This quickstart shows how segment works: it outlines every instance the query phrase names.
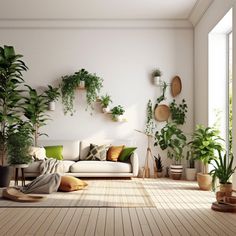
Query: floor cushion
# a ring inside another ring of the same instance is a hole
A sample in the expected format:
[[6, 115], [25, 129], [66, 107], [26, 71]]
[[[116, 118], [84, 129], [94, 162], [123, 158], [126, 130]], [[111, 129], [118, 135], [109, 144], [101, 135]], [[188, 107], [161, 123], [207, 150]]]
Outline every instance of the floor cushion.
[[67, 192], [80, 190], [87, 186], [88, 184], [85, 182], [75, 177], [71, 176], [62, 176], [61, 178], [61, 182], [58, 190], [61, 191]]

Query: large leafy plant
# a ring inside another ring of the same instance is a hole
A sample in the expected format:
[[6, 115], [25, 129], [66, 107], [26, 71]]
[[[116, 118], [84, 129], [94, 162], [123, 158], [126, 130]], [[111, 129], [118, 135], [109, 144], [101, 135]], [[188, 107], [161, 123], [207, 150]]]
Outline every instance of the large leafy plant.
[[221, 137], [219, 135], [219, 131], [211, 127], [205, 127], [202, 125], [198, 125], [195, 130], [192, 137], [192, 141], [190, 143], [192, 152], [194, 156], [194, 159], [200, 160], [203, 164], [203, 173], [206, 174], [207, 172], [207, 164], [210, 164], [211, 161], [217, 158], [215, 152], [216, 150], [220, 151], [222, 150], [222, 146], [220, 142], [221, 141], [222, 141]]
[[21, 93], [22, 91], [18, 88], [24, 81], [22, 72], [27, 70], [27, 67], [24, 62], [20, 60], [23, 56], [15, 53], [13, 46], [5, 46], [0, 48], [0, 159], [1, 165], [5, 164], [7, 157], [7, 144], [9, 133], [9, 127], [17, 123], [20, 119], [20, 115], [22, 114], [21, 105], [21, 101], [22, 97]]
[[48, 102], [47, 98], [44, 93], [40, 94], [34, 89], [27, 85], [26, 85], [29, 90], [29, 95], [25, 97], [24, 110], [24, 114], [26, 118], [28, 118], [32, 125], [34, 129], [34, 138], [35, 146], [37, 146], [38, 137], [45, 134], [39, 132], [40, 127], [46, 125], [46, 121], [50, 118], [49, 117], [46, 113], [47, 109], [47, 102]]
[[62, 102], [64, 106], [64, 112], [65, 114], [70, 113], [72, 116], [74, 112], [74, 106], [75, 92], [78, 87], [79, 87], [80, 81], [84, 81], [85, 83], [85, 87], [87, 91], [86, 96], [88, 106], [92, 106], [93, 102], [95, 102], [101, 89], [103, 85], [102, 84], [103, 80], [95, 74], [92, 74], [85, 70], [86, 69], [81, 69], [81, 70], [71, 75], [67, 75], [62, 77], [62, 82], [60, 86], [61, 88], [62, 98]]
[[216, 180], [218, 177], [220, 184], [225, 184], [230, 183], [229, 181], [231, 176], [232, 176], [236, 168], [236, 166], [233, 167], [234, 156], [231, 154], [229, 155], [229, 159], [227, 162], [227, 157], [225, 153], [223, 157], [220, 150], [218, 150], [218, 159], [215, 159], [213, 164], [212, 162], [213, 168], [214, 169], [210, 171], [210, 175], [212, 175], [212, 184], [213, 190], [215, 190], [215, 186]]
[[31, 156], [29, 152], [33, 142], [32, 135], [32, 126], [29, 122], [25, 122], [21, 121], [17, 125], [11, 126], [9, 130], [8, 143], [8, 162], [13, 165], [16, 164], [27, 164], [32, 160]]
[[155, 141], [154, 146], [158, 146], [159, 145], [162, 150], [168, 149], [168, 158], [173, 159], [175, 160], [175, 164], [179, 164], [183, 158], [183, 152], [186, 145], [186, 137], [181, 129], [179, 129], [175, 123], [168, 123], [160, 130], [162, 131], [157, 131], [155, 135]]

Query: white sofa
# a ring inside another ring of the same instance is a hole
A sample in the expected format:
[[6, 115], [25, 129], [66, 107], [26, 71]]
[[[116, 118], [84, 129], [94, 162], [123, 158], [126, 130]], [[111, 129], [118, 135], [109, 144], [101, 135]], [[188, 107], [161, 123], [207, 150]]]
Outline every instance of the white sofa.
[[[39, 146], [44, 146], [63, 145], [63, 159], [64, 171], [66, 175], [71, 175], [77, 177], [135, 177], [138, 175], [139, 165], [138, 157], [136, 152], [133, 153], [130, 158], [130, 162], [123, 162], [101, 161], [85, 161], [83, 160], [88, 154], [90, 146], [90, 142], [99, 145], [103, 144], [118, 145], [122, 145], [131, 146], [130, 141], [126, 141], [118, 140], [120, 141], [106, 140], [93, 141], [63, 140], [39, 140]], [[40, 167], [41, 161], [35, 161], [29, 165], [29, 167], [25, 169], [25, 177], [35, 177], [40, 175]]]

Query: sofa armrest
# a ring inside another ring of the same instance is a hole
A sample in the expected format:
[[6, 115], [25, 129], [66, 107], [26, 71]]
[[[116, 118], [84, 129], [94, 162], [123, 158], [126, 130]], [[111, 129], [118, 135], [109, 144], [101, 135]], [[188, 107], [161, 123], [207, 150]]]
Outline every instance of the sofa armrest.
[[139, 161], [138, 156], [136, 152], [134, 152], [130, 157], [130, 162], [132, 166], [133, 177], [134, 176], [138, 176], [139, 166]]

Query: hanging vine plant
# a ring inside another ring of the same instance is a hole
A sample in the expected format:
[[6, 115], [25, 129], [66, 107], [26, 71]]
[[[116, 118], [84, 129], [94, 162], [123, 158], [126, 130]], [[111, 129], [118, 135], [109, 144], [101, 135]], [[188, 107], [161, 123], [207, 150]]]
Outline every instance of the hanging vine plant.
[[92, 105], [96, 100], [100, 91], [103, 86], [102, 84], [103, 80], [95, 74], [92, 74], [85, 70], [86, 69], [81, 69], [81, 70], [71, 75], [67, 75], [62, 77], [62, 82], [60, 86], [62, 95], [62, 103], [64, 107], [64, 112], [65, 114], [70, 113], [71, 116], [75, 112], [74, 107], [75, 92], [76, 90], [79, 86], [81, 81], [85, 81], [86, 96], [87, 104], [93, 109]]

